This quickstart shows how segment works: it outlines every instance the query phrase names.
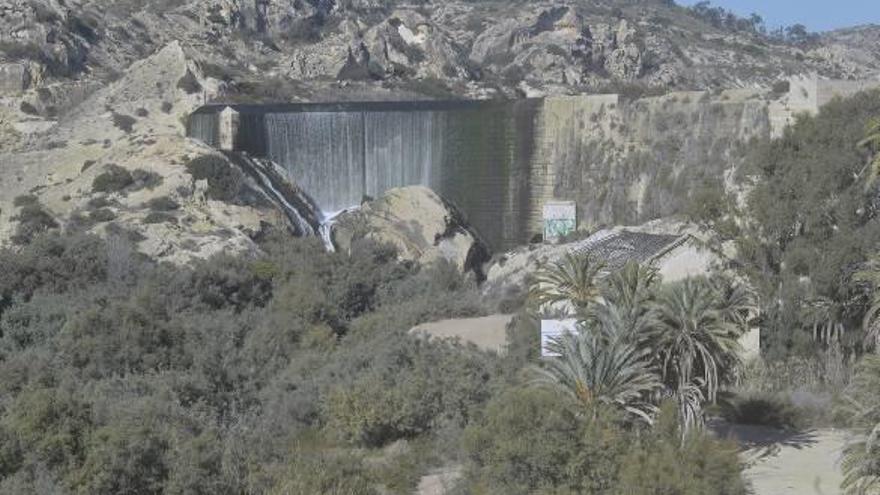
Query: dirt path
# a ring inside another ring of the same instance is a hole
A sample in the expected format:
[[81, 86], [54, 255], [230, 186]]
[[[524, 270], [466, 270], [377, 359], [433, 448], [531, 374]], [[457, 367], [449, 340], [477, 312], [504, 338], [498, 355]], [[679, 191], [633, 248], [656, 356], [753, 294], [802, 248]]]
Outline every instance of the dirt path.
[[837, 495], [841, 493], [840, 484], [843, 478], [840, 468], [841, 454], [849, 436], [845, 430], [823, 429], [801, 432], [784, 432], [770, 428], [738, 425], [724, 428], [718, 433], [735, 439], [744, 447], [743, 456], [747, 464], [745, 476], [752, 483], [755, 495]]
[[409, 331], [414, 334], [424, 334], [434, 338], [458, 338], [465, 343], [472, 343], [484, 350], [503, 352], [506, 342], [506, 328], [512, 319], [513, 315], [492, 315], [487, 317], [445, 320], [419, 325]]

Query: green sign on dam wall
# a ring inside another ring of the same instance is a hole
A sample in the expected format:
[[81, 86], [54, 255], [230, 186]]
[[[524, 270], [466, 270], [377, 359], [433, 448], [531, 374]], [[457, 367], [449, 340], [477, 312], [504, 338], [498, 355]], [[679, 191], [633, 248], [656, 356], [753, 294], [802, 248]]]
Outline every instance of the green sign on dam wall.
[[[750, 138], [771, 135], [767, 98], [754, 90], [739, 90], [716, 95], [704, 92], [686, 92], [626, 101], [615, 95], [582, 95], [508, 101], [393, 102], [269, 105], [208, 105], [190, 116], [188, 134], [216, 147], [228, 147], [274, 160], [327, 213], [359, 204], [365, 196], [377, 196], [387, 189], [408, 185], [427, 185], [457, 205], [494, 250], [503, 249], [530, 241], [544, 233], [543, 205], [556, 201], [574, 201], [579, 227], [590, 229], [609, 224], [634, 224], [682, 212], [699, 190], [725, 187], [725, 179], [744, 159]], [[235, 125], [221, 125], [223, 111], [236, 117]], [[221, 143], [221, 128], [235, 133]]]
[[514, 102], [440, 102], [278, 105], [256, 106], [207, 106], [198, 111], [190, 118], [189, 135], [216, 146], [220, 144], [220, 114], [232, 108], [238, 120], [232, 147], [236, 150], [271, 159], [288, 171], [290, 179], [300, 186], [326, 213], [360, 204], [365, 196], [375, 197], [392, 188], [409, 185], [422, 185], [430, 187], [455, 204], [493, 248], [505, 248], [526, 242], [536, 233], [530, 224], [532, 203], [531, 170], [536, 109], [541, 105], [539, 100], [522, 100]]

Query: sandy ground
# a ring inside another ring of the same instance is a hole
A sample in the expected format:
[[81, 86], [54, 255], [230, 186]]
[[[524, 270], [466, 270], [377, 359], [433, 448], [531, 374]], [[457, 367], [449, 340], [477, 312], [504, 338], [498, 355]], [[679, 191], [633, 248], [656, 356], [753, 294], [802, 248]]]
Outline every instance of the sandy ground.
[[745, 476], [752, 484], [755, 495], [837, 495], [841, 493], [840, 484], [843, 478], [840, 468], [842, 451], [850, 435], [845, 430], [823, 429], [801, 432], [785, 432], [764, 427], [738, 425], [721, 427], [716, 430], [722, 436], [736, 439], [743, 447], [742, 455], [747, 465]]
[[462, 468], [459, 466], [451, 466], [438, 469], [423, 477], [418, 485], [416, 495], [444, 495], [455, 486], [462, 476]]
[[462, 342], [471, 343], [484, 350], [489, 350], [499, 352], [503, 352], [506, 342], [506, 329], [508, 324], [512, 319], [514, 315], [493, 315], [477, 318], [444, 320], [423, 324], [415, 327], [409, 331], [415, 334], [419, 333], [427, 335], [433, 338], [460, 338]]

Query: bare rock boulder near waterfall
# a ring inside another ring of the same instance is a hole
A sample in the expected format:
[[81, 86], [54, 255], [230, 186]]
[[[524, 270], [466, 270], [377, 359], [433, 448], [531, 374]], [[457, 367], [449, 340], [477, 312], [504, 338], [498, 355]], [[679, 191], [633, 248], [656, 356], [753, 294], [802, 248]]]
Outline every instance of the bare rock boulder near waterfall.
[[428, 264], [446, 259], [463, 271], [472, 271], [479, 279], [483, 279], [482, 264], [489, 259], [489, 251], [486, 245], [467, 223], [462, 213], [453, 205], [428, 188], [420, 186], [391, 189], [375, 200], [367, 202], [359, 208], [342, 213], [335, 221], [332, 231], [332, 238], [336, 248], [343, 252], [348, 251], [354, 241], [360, 239], [370, 239], [391, 244], [396, 247], [400, 258]]

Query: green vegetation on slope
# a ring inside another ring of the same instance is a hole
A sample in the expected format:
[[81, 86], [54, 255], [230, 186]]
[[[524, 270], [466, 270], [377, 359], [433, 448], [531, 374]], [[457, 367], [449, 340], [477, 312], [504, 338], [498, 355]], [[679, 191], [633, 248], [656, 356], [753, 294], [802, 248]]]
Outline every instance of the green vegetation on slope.
[[748, 221], [737, 238], [742, 266], [759, 292], [762, 303], [763, 335], [771, 355], [809, 354], [817, 348], [816, 343], [838, 341], [847, 348], [857, 348], [862, 340], [862, 319], [867, 307], [866, 287], [853, 276], [880, 245], [880, 223], [877, 219], [880, 196], [877, 184], [866, 185], [870, 169], [870, 152], [859, 145], [871, 120], [880, 114], [880, 92], [867, 92], [845, 100], [836, 100], [824, 107], [817, 117], [802, 116], [780, 139], [754, 143], [754, 151], [743, 173], [744, 179], [752, 188], [744, 214]]

